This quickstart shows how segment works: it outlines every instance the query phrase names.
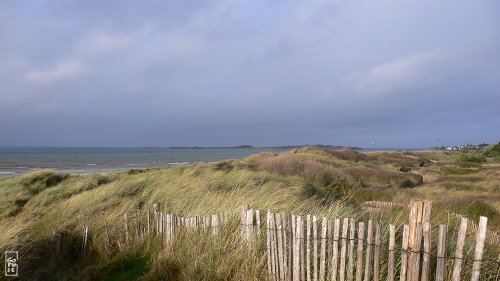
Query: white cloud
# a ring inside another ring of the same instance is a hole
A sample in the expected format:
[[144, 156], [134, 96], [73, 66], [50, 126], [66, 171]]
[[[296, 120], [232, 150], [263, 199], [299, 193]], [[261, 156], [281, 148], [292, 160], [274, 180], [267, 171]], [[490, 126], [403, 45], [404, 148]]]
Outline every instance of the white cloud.
[[28, 71], [25, 75], [25, 80], [32, 83], [47, 84], [51, 84], [56, 82], [62, 80], [74, 77], [82, 73], [84, 68], [82, 64], [76, 61], [66, 60], [67, 61], [62, 61], [56, 64], [53, 68], [41, 70], [34, 70]]
[[126, 34], [121, 32], [106, 32], [99, 30], [97, 30], [86, 34], [76, 41], [73, 47], [73, 52], [79, 54], [97, 54], [102, 53], [113, 52], [125, 48], [130, 44], [131, 38], [130, 34]]
[[354, 83], [354, 87], [358, 90], [368, 95], [381, 95], [394, 93], [403, 91], [420, 89], [434, 84], [440, 81], [452, 71], [448, 70], [443, 72], [443, 66], [447, 65], [450, 59], [450, 55], [440, 51], [428, 51], [390, 61], [381, 64], [364, 71], [358, 73], [350, 77], [350, 82]]

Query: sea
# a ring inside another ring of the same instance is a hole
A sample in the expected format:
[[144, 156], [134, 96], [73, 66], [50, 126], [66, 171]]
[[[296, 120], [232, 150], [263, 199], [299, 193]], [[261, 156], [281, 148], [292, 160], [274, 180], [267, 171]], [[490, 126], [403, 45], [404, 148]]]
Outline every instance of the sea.
[[116, 148], [54, 147], [0, 147], [0, 177], [8, 177], [42, 169], [53, 169], [57, 171], [75, 174], [102, 173], [128, 170], [177, 165], [185, 163], [204, 163], [230, 159], [242, 158], [246, 156], [262, 152], [284, 152], [286, 148], [257, 148], [253, 147], [247, 148], [186, 148], [124, 147]]
[[[0, 147], [0, 178], [13, 176], [42, 169], [53, 169], [60, 172], [75, 174], [102, 173], [121, 171], [132, 169], [140, 169], [156, 167], [163, 167], [188, 163], [205, 163], [218, 161], [226, 159], [235, 159], [262, 152], [283, 152], [290, 149], [285, 147], [267, 148], [250, 147], [246, 148], [168, 148], [146, 147], [99, 147], [95, 148], [89, 147]], [[414, 148], [398, 149], [394, 148], [366, 148], [362, 151], [379, 150], [421, 150]]]

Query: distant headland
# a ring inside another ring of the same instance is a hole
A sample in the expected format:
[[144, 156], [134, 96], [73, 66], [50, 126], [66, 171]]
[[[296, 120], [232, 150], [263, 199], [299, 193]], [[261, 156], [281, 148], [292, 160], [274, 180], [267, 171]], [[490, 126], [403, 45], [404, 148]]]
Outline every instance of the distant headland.
[[303, 145], [278, 146], [255, 146], [249, 145], [227, 146], [172, 146], [168, 149], [254, 149], [252, 148], [261, 149], [292, 149], [306, 147], [312, 147], [323, 148], [334, 149], [349, 148], [355, 150], [360, 150], [363, 148], [357, 147], [336, 146], [332, 145], [324, 145], [322, 144], [310, 145], [305, 144]]

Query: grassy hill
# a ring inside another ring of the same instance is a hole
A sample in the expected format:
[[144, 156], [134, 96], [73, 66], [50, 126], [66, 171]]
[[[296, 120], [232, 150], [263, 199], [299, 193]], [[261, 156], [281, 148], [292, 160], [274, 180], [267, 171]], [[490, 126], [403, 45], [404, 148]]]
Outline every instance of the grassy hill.
[[[112, 174], [68, 175], [46, 170], [0, 180], [0, 250], [11, 248], [20, 249], [24, 276], [29, 280], [130, 280], [205, 280], [262, 280], [266, 274], [266, 266], [264, 257], [241, 246], [237, 240], [237, 211], [241, 205], [248, 204], [255, 208], [288, 211], [304, 214], [311, 213], [332, 218], [346, 216], [359, 218], [369, 216], [360, 208], [363, 201], [380, 200], [407, 203], [410, 198], [422, 198], [434, 201], [433, 215], [438, 222], [449, 222], [451, 213], [459, 213], [476, 220], [481, 215], [489, 216], [488, 228], [498, 232], [500, 223], [500, 162], [472, 163], [457, 161], [457, 154], [450, 152], [376, 152], [362, 153], [348, 149], [331, 150], [324, 148], [295, 148], [283, 154], [262, 153], [239, 160], [229, 160], [208, 164], [189, 164], [157, 169], [135, 170]], [[205, 215], [225, 211], [233, 211], [232, 220], [218, 239], [210, 239], [194, 233], [187, 233], [193, 238], [176, 241], [170, 250], [161, 250], [161, 242], [154, 239], [118, 251], [103, 243], [105, 228], [113, 238], [120, 235], [122, 213], [135, 211], [143, 215], [155, 202], [161, 202], [162, 208], [184, 215]], [[91, 253], [84, 259], [80, 258], [81, 228], [88, 225], [92, 235]], [[53, 253], [47, 250], [57, 232], [65, 232], [65, 245], [60, 256], [56, 261]], [[406, 211], [399, 208], [383, 214], [384, 220], [402, 223], [407, 217]]]
[[495, 143], [491, 144], [484, 148], [484, 156], [494, 158], [500, 158], [500, 142]]

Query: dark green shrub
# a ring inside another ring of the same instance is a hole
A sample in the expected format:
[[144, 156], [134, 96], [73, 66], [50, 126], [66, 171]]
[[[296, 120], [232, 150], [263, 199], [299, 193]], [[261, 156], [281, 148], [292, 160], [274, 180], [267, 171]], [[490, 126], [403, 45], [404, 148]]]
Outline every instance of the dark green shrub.
[[128, 172], [126, 173], [130, 175], [143, 173], [148, 171], [148, 169], [130, 169], [127, 171]]
[[341, 180], [337, 181], [335, 180], [330, 183], [329, 188], [330, 188], [329, 192], [336, 198], [341, 198], [348, 194], [351, 190], [355, 188], [355, 186], [350, 183], [346, 181]]
[[80, 191], [90, 190], [105, 184], [111, 183], [117, 179], [117, 175], [108, 175], [94, 174], [96, 175], [92, 175], [88, 176], [87, 180], [79, 187]]
[[470, 156], [466, 154], [461, 154], [457, 159], [458, 161], [465, 162], [471, 162], [475, 163], [486, 162], [486, 158], [484, 155], [480, 156]]
[[222, 161], [215, 163], [214, 168], [217, 171], [222, 171], [227, 173], [228, 172], [235, 168], [234, 163], [231, 161]]
[[41, 170], [36, 172], [27, 174], [23, 177], [21, 181], [24, 187], [33, 194], [36, 194], [42, 191], [46, 188], [54, 186], [58, 184], [66, 178], [68, 177], [68, 174], [60, 174], [55, 172], [51, 170]]
[[496, 157], [500, 157], [500, 142], [497, 143], [488, 145], [484, 150], [483, 155], [487, 157], [495, 158]]
[[398, 170], [401, 172], [407, 172], [411, 171], [411, 167], [402, 167]]

